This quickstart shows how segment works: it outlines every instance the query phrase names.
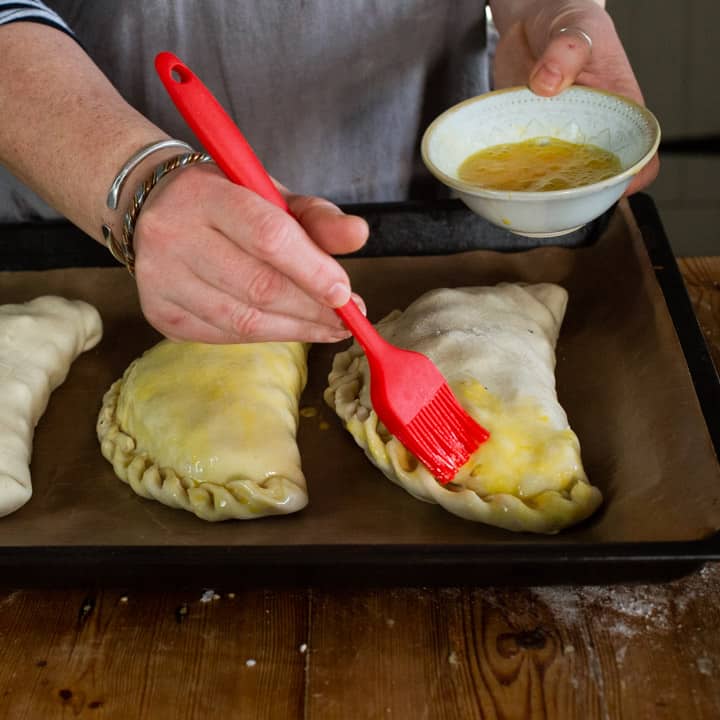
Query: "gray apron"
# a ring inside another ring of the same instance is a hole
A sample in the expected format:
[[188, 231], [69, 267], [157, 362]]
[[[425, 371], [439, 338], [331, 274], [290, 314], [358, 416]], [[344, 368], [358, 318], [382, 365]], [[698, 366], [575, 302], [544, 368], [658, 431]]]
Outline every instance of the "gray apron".
[[[199, 146], [155, 76], [153, 60], [157, 52], [169, 49], [189, 64], [236, 121], [270, 172], [293, 191], [324, 196], [341, 203], [400, 200], [440, 195], [444, 189], [423, 169], [418, 146], [423, 130], [435, 115], [459, 100], [486, 91], [489, 86], [489, 57], [483, 0], [217, 0], [164, 2], [160, 0], [48, 0], [47, 4], [68, 22], [87, 51], [128, 101], [169, 134]], [[5, 171], [0, 176], [0, 221], [16, 221], [58, 216]]]

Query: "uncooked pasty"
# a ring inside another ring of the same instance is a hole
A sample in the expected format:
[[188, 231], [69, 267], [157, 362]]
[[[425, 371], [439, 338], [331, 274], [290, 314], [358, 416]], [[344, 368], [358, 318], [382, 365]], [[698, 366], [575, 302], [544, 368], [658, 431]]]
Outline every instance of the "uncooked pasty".
[[163, 341], [132, 362], [121, 379], [115, 382], [105, 395], [97, 426], [102, 453], [113, 465], [116, 475], [143, 497], [155, 499], [167, 505], [187, 510], [206, 520], [246, 519], [295, 512], [307, 505], [307, 492], [296, 441], [299, 397], [307, 378], [306, 347], [299, 343], [265, 343], [222, 345]]
[[0, 306], [0, 517], [12, 513], [28, 501], [33, 493], [29, 467], [35, 426], [46, 409], [51, 392], [65, 380], [71, 364], [79, 354], [95, 346], [102, 336], [102, 322], [96, 309], [85, 302], [54, 296], [42, 296], [23, 304], [8, 304]]
[[517, 531], [554, 532], [588, 517], [601, 503], [601, 493], [588, 482], [581, 463], [579, 443], [556, 396], [554, 350], [567, 302], [567, 291], [554, 284], [501, 284], [497, 286], [434, 290], [417, 299], [404, 312], [394, 311], [376, 326], [380, 333], [394, 345], [426, 354], [440, 369], [465, 409], [492, 434], [446, 487], [442, 485], [382, 426], [370, 404], [368, 363], [357, 343], [335, 357], [325, 397], [372, 462], [390, 479], [419, 499], [435, 502], [458, 516]]

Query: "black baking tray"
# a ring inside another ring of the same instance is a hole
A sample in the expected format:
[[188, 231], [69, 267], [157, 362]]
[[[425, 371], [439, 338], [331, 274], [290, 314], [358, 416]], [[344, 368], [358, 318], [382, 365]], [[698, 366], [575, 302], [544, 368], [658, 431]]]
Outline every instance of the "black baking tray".
[[[609, 545], [527, 543], [502, 545], [491, 551], [476, 545], [445, 547], [431, 546], [387, 547], [341, 546], [334, 548], [283, 547], [281, 557], [276, 547], [236, 548], [208, 546], [200, 547], [96, 547], [92, 546], [0, 548], [0, 567], [6, 583], [41, 584], [95, 580], [121, 583], [200, 580], [214, 583], [230, 577], [236, 586], [245, 582], [352, 582], [512, 584], [563, 582], [586, 583], [666, 579], [684, 574], [706, 561], [720, 559], [720, 532], [700, 541], [618, 544]], [[355, 206], [346, 209], [366, 217], [371, 227], [371, 242], [358, 256], [443, 254], [485, 248], [515, 252], [538, 246], [538, 241], [515, 236], [476, 217], [458, 201], [448, 200], [432, 204], [398, 203]], [[633, 195], [630, 203], [680, 342], [716, 454], [720, 451], [720, 382], [696, 319], [680, 273], [654, 203], [647, 194]], [[65, 267], [106, 267], [116, 264], [108, 253], [67, 222], [0, 227], [0, 270], [42, 270]], [[605, 227], [612, 211], [561, 240], [564, 246], [579, 247], [594, 242]], [[444, 242], [452, 228], [453, 246]]]

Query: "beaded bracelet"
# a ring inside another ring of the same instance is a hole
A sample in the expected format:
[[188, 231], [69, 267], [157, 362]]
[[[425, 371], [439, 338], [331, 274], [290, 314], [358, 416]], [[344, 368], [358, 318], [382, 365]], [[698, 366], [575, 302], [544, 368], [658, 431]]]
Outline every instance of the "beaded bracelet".
[[191, 152], [178, 155], [158, 165], [147, 179], [139, 185], [132, 198], [130, 206], [124, 216], [121, 235], [118, 240], [108, 226], [103, 224], [103, 234], [108, 248], [114, 257], [126, 267], [130, 274], [134, 277], [135, 261], [133, 242], [136, 223], [140, 212], [151, 191], [161, 179], [173, 170], [197, 163], [211, 162], [212, 158], [206, 153]]

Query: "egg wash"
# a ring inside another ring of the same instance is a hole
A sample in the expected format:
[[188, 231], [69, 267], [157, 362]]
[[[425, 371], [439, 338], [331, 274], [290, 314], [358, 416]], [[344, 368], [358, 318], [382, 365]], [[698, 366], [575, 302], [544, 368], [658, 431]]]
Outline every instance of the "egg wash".
[[467, 183], [488, 189], [518, 191], [548, 191], [566, 189], [595, 183], [619, 173], [622, 168], [619, 158], [613, 153], [595, 145], [574, 143], [551, 137], [536, 137], [522, 142], [501, 144], [488, 147], [474, 153], [464, 160], [458, 170], [458, 178]]

